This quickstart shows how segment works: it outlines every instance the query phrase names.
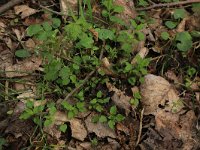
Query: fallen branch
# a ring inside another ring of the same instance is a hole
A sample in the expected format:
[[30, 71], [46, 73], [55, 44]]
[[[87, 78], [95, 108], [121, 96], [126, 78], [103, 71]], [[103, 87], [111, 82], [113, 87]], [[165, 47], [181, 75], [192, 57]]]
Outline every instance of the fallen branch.
[[200, 3], [200, 0], [189, 0], [185, 1], [181, 1], [177, 2], [167, 3], [154, 4], [150, 6], [142, 8], [136, 8], [137, 11], [150, 10], [151, 9], [163, 7], [171, 7], [181, 5], [185, 5], [195, 3]]
[[22, 0], [10, 0], [9, 2], [0, 7], [0, 14], [1, 14], [8, 10], [14, 6], [24, 1]]

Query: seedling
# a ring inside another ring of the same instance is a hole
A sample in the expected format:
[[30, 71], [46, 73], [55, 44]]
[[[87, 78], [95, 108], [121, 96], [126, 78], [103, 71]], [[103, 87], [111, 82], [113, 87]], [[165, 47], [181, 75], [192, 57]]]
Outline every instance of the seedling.
[[114, 129], [117, 122], [120, 122], [124, 120], [125, 118], [123, 115], [119, 114], [117, 114], [117, 108], [116, 106], [112, 106], [110, 109], [108, 117], [104, 115], [98, 115], [94, 116], [92, 121], [95, 122], [106, 123], [107, 121], [108, 126], [112, 129]]

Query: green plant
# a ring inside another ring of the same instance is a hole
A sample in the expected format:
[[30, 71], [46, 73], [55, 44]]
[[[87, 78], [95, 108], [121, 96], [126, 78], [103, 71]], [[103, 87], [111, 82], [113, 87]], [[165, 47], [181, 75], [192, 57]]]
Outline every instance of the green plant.
[[133, 97], [130, 101], [131, 105], [135, 107], [135, 108], [138, 107], [141, 97], [140, 93], [139, 92], [135, 92], [134, 94], [133, 92]]
[[0, 150], [3, 150], [3, 146], [6, 145], [6, 140], [4, 138], [0, 137]]
[[118, 23], [122, 25], [124, 25], [124, 22], [119, 18], [115, 16], [116, 13], [120, 13], [124, 11], [124, 8], [122, 6], [116, 5], [113, 3], [113, 0], [102, 0], [102, 4], [105, 8], [102, 12], [102, 16], [108, 18], [111, 22]]
[[96, 98], [92, 99], [90, 102], [90, 104], [89, 109], [93, 109], [99, 112], [102, 112], [103, 110], [103, 105], [109, 102], [109, 98], [102, 98], [103, 96], [101, 91], [99, 91], [96, 96]]
[[98, 144], [98, 139], [96, 138], [94, 138], [90, 140], [93, 147], [97, 146]]
[[161, 38], [164, 40], [168, 40], [169, 39], [169, 35], [168, 32], [162, 32], [161, 34]]
[[117, 113], [117, 108], [116, 106], [112, 106], [110, 109], [108, 117], [104, 115], [97, 115], [93, 117], [93, 122], [95, 122], [106, 123], [106, 121], [108, 125], [111, 129], [115, 129], [114, 128], [117, 122], [120, 122], [124, 120], [126, 118], [122, 115]]
[[63, 124], [59, 126], [59, 129], [60, 131], [65, 133], [67, 129], [68, 126], [65, 124]]
[[67, 110], [67, 115], [69, 119], [71, 119], [75, 117], [78, 113], [79, 112], [85, 112], [86, 111], [85, 104], [84, 102], [78, 102], [74, 105], [70, 104], [66, 101], [63, 101], [61, 105], [62, 105], [65, 110]]
[[192, 38], [190, 34], [188, 34], [190, 33], [186, 31], [184, 32], [177, 33], [175, 40], [176, 41], [176, 45], [179, 51], [183, 52], [187, 52], [191, 47], [192, 49], [192, 45], [193, 41], [192, 43]]
[[169, 20], [165, 22], [165, 25], [170, 29], [174, 29], [178, 24], [181, 20], [182, 19], [186, 17], [186, 13], [185, 9], [175, 9], [174, 13], [173, 14], [172, 20]]

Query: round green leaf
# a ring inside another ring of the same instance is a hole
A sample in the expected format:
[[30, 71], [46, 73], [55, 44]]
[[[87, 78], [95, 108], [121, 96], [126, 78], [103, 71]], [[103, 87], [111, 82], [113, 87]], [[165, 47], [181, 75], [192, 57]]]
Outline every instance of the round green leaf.
[[15, 53], [15, 56], [22, 58], [25, 58], [31, 56], [31, 54], [29, 53], [30, 52], [25, 49], [19, 49], [21, 50], [17, 50]]
[[166, 20], [165, 24], [169, 29], [173, 29], [177, 26], [177, 22], [167, 21]]
[[41, 31], [43, 30], [42, 26], [38, 24], [34, 24], [36, 25], [30, 25], [27, 30], [27, 34], [28, 36], [32, 36], [37, 34]]
[[52, 18], [52, 27], [54, 28], [58, 28], [61, 24], [61, 20], [58, 18]]
[[161, 36], [163, 40], [168, 40], [169, 39], [169, 35], [168, 32], [163, 32], [162, 31]]

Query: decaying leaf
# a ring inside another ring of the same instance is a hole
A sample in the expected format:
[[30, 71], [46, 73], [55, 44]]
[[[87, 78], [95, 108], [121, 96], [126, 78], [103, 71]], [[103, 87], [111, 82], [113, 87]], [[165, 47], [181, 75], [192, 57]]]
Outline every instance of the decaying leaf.
[[163, 110], [159, 110], [155, 116], [156, 124], [156, 128], [159, 133], [164, 137], [163, 141], [167, 140], [171, 141], [175, 138], [176, 139], [182, 140], [183, 144], [181, 147], [183, 148], [181, 149], [189, 150], [195, 148], [198, 144], [198, 140], [193, 131], [194, 129], [194, 124], [196, 120], [196, 118], [194, 112], [192, 111], [187, 112], [186, 114], [182, 116], [177, 114], [174, 114], [170, 112], [167, 112]]
[[130, 19], [134, 19], [137, 15], [137, 12], [133, 9], [135, 8], [134, 5], [133, 1], [118, 0], [115, 0], [114, 3], [116, 5], [122, 6], [124, 9], [124, 11], [122, 13], [118, 14], [119, 17], [126, 22]]
[[98, 71], [102, 71], [107, 75], [109, 75], [114, 76], [115, 74], [113, 70], [112, 71], [112, 66], [109, 61], [107, 57], [105, 57], [100, 61], [102, 61], [102, 65], [98, 70]]
[[116, 138], [116, 134], [115, 133], [113, 129], [112, 131], [112, 129], [108, 127], [108, 125], [101, 123], [97, 122], [99, 123], [94, 123], [92, 122], [92, 118], [96, 115], [95, 113], [91, 113], [87, 118], [85, 121], [86, 126], [89, 133], [93, 133], [94, 132], [97, 136], [102, 138], [107, 137]]
[[57, 111], [54, 117], [55, 121], [55, 125], [56, 123], [57, 125], [65, 122], [69, 122], [70, 124], [71, 129], [72, 133], [72, 137], [81, 141], [85, 141], [83, 140], [85, 139], [87, 135], [87, 131], [84, 126], [81, 120], [75, 118], [69, 119], [67, 118], [67, 114], [59, 111]]
[[19, 5], [14, 7], [15, 13], [16, 14], [18, 15], [19, 13], [22, 19], [23, 19], [38, 12], [38, 10], [28, 7], [30, 6], [24, 5]]
[[78, 7], [77, 1], [73, 0], [60, 0], [60, 4], [61, 12], [62, 12], [66, 15], [69, 15], [70, 11], [74, 12], [78, 12], [76, 11], [77, 9], [77, 5]]
[[6, 77], [12, 78], [13, 77], [19, 77], [28, 75], [28, 73], [31, 73], [35, 71], [36, 70], [40, 70], [40, 66], [42, 63], [42, 59], [39, 57], [33, 57], [35, 56], [32, 57], [27, 59], [23, 61], [18, 62], [18, 63], [11, 66], [7, 66], [5, 69], [6, 73]]
[[[136, 54], [139, 55], [142, 59], [146, 57], [149, 52], [149, 49], [145, 47], [144, 47], [142, 48], [141, 48], [139, 52]], [[131, 62], [131, 64], [135, 65], [137, 62], [136, 57], [134, 57]]]
[[183, 106], [183, 105], [180, 99], [175, 90], [169, 82], [163, 78], [159, 76], [151, 75], [153, 74], [149, 74], [145, 76], [145, 80], [143, 84], [141, 85], [140, 89], [142, 97], [141, 101], [145, 109], [144, 115], [145, 114], [156, 114], [158, 110], [162, 109], [174, 112], [176, 112], [180, 111]]
[[111, 98], [112, 100], [115, 104], [117, 106], [120, 108], [124, 109], [126, 113], [127, 116], [129, 114], [131, 110], [131, 108], [130, 99], [132, 98], [126, 95], [125, 96], [125, 92], [118, 89], [113, 85], [111, 83], [107, 82], [106, 85], [110, 93], [112, 90], [114, 93], [112, 97]]

